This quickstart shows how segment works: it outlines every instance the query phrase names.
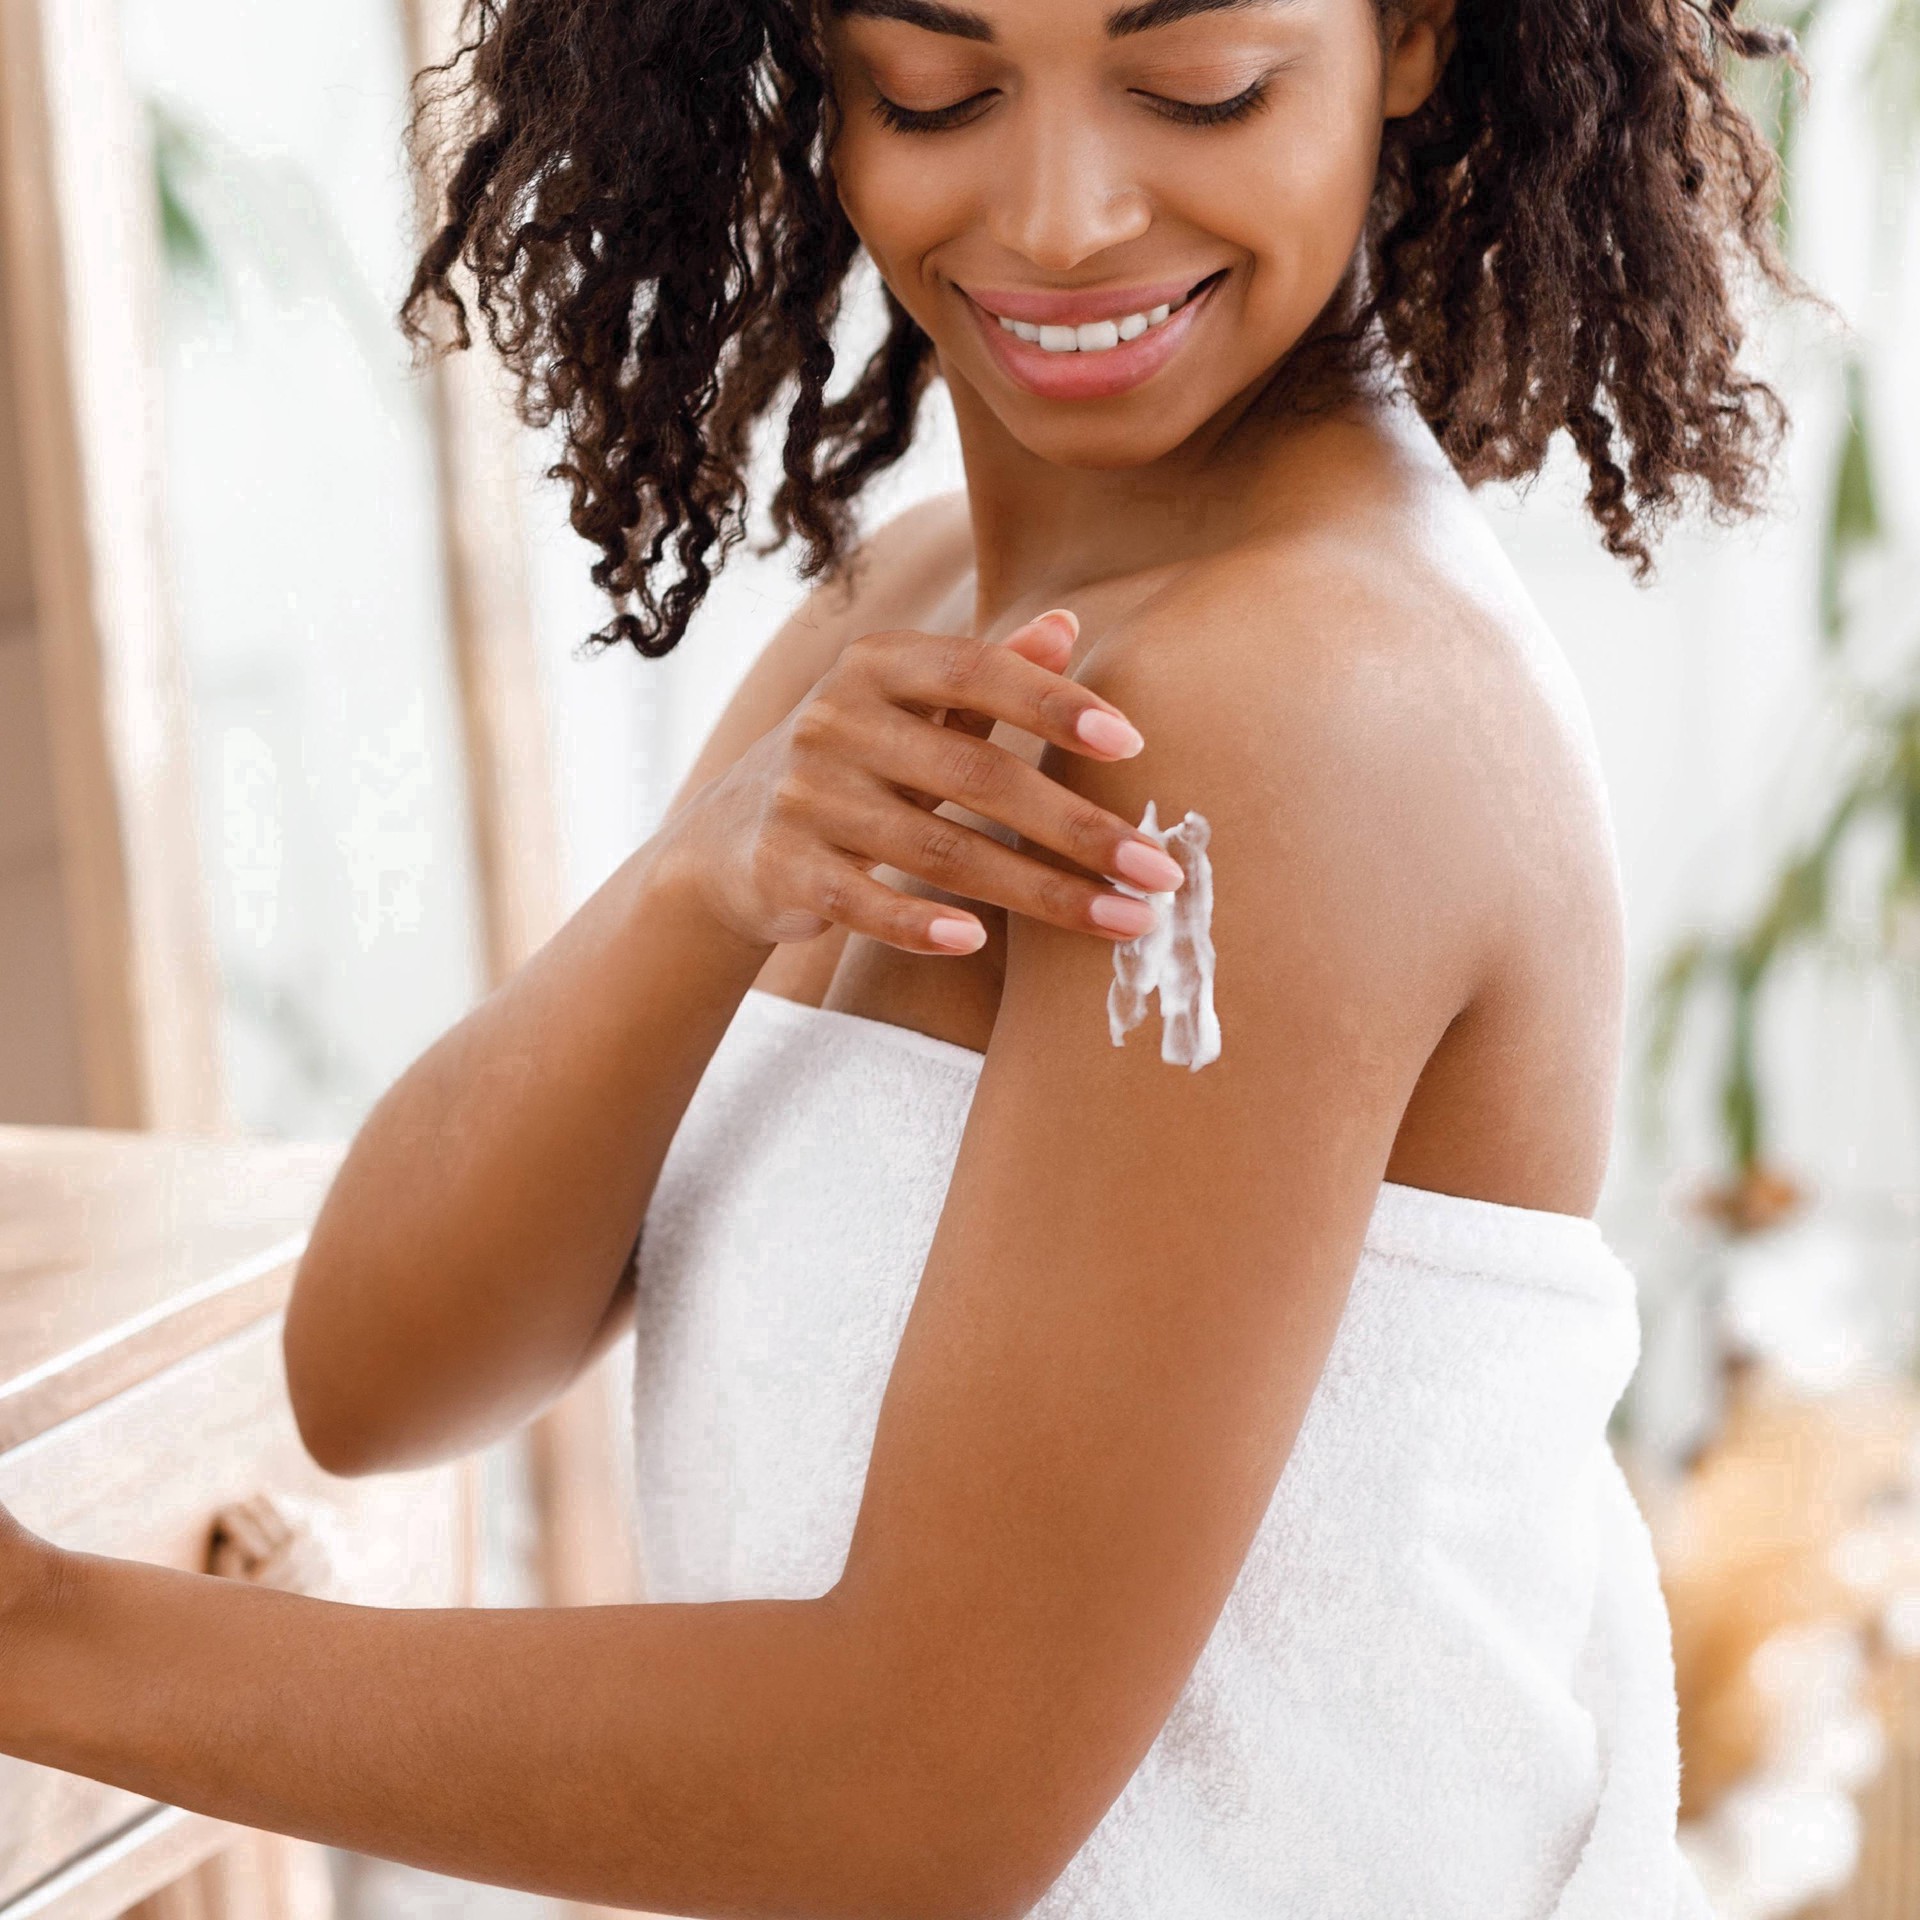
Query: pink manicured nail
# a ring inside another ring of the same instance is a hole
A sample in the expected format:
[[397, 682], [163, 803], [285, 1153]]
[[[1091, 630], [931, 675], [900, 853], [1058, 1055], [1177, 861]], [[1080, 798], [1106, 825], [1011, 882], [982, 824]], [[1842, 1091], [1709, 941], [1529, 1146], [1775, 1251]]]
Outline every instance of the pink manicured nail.
[[1121, 844], [1114, 857], [1114, 867], [1121, 876], [1145, 890], [1153, 892], [1173, 891], [1183, 884], [1185, 874], [1177, 861], [1163, 851], [1139, 841], [1126, 841]]
[[1103, 895], [1096, 898], [1089, 907], [1089, 915], [1095, 923], [1111, 931], [1136, 937], [1156, 924], [1157, 913], [1149, 904], [1122, 896]]
[[985, 931], [977, 921], [955, 918], [939, 918], [929, 924], [929, 937], [937, 944], [958, 952], [972, 952], [985, 943]]
[[1141, 751], [1144, 745], [1143, 738], [1133, 726], [1117, 716], [1095, 709], [1088, 709], [1081, 714], [1076, 724], [1076, 732], [1081, 740], [1099, 750], [1128, 758]]

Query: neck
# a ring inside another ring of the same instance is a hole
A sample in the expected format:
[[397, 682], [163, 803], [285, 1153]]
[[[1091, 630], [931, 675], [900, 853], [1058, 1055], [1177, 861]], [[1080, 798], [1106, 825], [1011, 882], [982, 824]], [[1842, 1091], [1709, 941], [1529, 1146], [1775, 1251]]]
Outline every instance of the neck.
[[982, 636], [1063, 603], [1090, 585], [1155, 573], [1232, 547], [1260, 528], [1323, 507], [1326, 464], [1359, 436], [1374, 438], [1385, 424], [1381, 405], [1344, 376], [1308, 410], [1297, 409], [1272, 377], [1237, 399], [1179, 447], [1144, 465], [1115, 469], [1070, 468], [1045, 460], [1014, 439], [976, 390], [951, 375], [944, 365], [958, 425], [974, 539], [976, 635]]

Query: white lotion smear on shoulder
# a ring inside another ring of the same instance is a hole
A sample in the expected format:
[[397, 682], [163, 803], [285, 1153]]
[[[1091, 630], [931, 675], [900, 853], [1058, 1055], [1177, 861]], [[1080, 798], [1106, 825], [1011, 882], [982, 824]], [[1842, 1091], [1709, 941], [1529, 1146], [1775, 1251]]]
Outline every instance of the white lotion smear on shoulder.
[[1158, 991], [1161, 1023], [1161, 1059], [1196, 1071], [1221, 1055], [1220, 1029], [1214, 1006], [1214, 947], [1211, 939], [1212, 875], [1207, 851], [1211, 829], [1205, 817], [1190, 808], [1178, 825], [1160, 829], [1154, 801], [1148, 801], [1138, 829], [1176, 860], [1186, 877], [1179, 889], [1150, 894], [1114, 878], [1109, 883], [1118, 890], [1150, 903], [1157, 911], [1156, 924], [1133, 940], [1114, 944], [1114, 976], [1107, 999], [1110, 1036], [1115, 1047], [1146, 1016], [1148, 995]]

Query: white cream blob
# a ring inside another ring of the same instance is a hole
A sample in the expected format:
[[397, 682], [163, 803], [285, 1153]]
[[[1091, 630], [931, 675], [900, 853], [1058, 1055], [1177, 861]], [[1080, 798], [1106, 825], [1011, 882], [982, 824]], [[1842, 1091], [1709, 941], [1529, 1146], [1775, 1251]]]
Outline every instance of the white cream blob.
[[1213, 1002], [1215, 952], [1211, 938], [1212, 876], [1207, 850], [1211, 829], [1205, 817], [1190, 809], [1177, 825], [1160, 829], [1154, 801], [1149, 800], [1138, 828], [1177, 861], [1185, 876], [1182, 886], [1169, 892], [1146, 893], [1116, 878], [1109, 884], [1156, 907], [1156, 924], [1132, 940], [1114, 944], [1114, 977], [1107, 1000], [1110, 1035], [1115, 1047], [1145, 1017], [1148, 995], [1159, 992], [1162, 1061], [1198, 1070], [1221, 1055], [1220, 1029]]

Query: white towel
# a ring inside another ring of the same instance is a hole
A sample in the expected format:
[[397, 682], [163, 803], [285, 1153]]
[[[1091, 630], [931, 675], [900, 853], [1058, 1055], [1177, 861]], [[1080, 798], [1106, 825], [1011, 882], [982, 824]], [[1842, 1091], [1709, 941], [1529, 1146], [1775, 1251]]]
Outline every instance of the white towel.
[[[1334, 1344], [1288, 1463], [1222, 1614], [1169, 1717], [1133, 1776], [1033, 1914], [1057, 1920], [1712, 1920], [1675, 1840], [1678, 1767], [1669, 1627], [1648, 1535], [1604, 1433], [1639, 1352], [1634, 1282], [1592, 1220], [1383, 1184]], [[816, 1596], [842, 1573], [887, 1379], [944, 1201], [983, 1055], [908, 1030], [749, 991], [670, 1148], [645, 1225], [636, 1331], [635, 1415], [641, 1538], [652, 1599]]]
[[1670, 1638], [1652, 1536], [1611, 1451], [1599, 1486], [1604, 1576], [1597, 1592], [1595, 1632], [1583, 1674], [1583, 1696], [1603, 1733], [1604, 1783], [1594, 1821], [1576, 1866], [1553, 1909], [1553, 1920], [1617, 1920], [1617, 1916], [1671, 1914], [1674, 1920], [1714, 1920], [1704, 1889], [1673, 1838], [1679, 1797], [1677, 1712]]

